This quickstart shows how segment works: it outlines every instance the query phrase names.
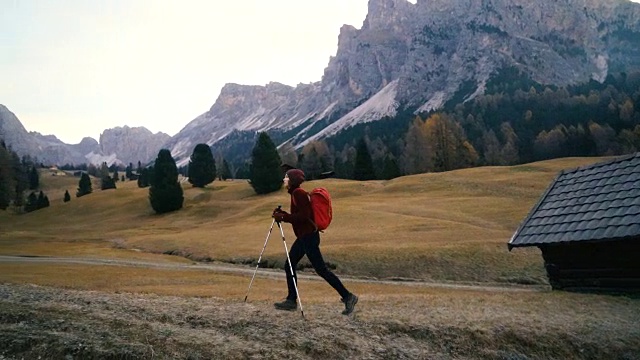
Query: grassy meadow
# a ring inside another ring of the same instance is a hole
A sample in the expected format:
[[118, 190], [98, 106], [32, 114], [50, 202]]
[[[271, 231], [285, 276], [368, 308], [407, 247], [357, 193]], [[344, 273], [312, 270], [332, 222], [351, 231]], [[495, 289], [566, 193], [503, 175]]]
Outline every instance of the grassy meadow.
[[[510, 167], [486, 167], [365, 182], [331, 179], [306, 182], [303, 188], [327, 187], [333, 197], [334, 221], [322, 236], [322, 253], [348, 288], [361, 297], [354, 314], [345, 317], [337, 294], [310, 270], [298, 272], [305, 314], [274, 311], [271, 303], [284, 298], [286, 291], [282, 267], [285, 256], [279, 231], [275, 226], [263, 258], [272, 269], [262, 269], [252, 286], [248, 302], [243, 302], [252, 273], [271, 223], [271, 210], [280, 203], [288, 210], [289, 195], [283, 190], [258, 197], [245, 180], [217, 181], [201, 190], [184, 183], [184, 209], [156, 216], [148, 203], [148, 189], [139, 189], [135, 182], [118, 182], [115, 190], [99, 191], [99, 183], [92, 178], [94, 193], [80, 198], [74, 197], [79, 179], [71, 176], [52, 176], [46, 169], [41, 172], [41, 184], [52, 206], [24, 215], [0, 211], [0, 360], [26, 358], [201, 359], [341, 359], [640, 359], [639, 300], [627, 297], [551, 291], [547, 285], [541, 255], [538, 248], [507, 250], [507, 241], [560, 170], [595, 163], [603, 158], [566, 158]], [[288, 246], [294, 241], [291, 226], [284, 226]], [[65, 189], [73, 196], [69, 203], [62, 202]], [[24, 256], [19, 260], [3, 256]]]
[[[333, 265], [337, 274], [368, 278], [516, 284], [545, 284], [546, 280], [538, 248], [507, 250], [506, 244], [520, 223], [560, 170], [598, 162], [601, 158], [567, 158], [509, 167], [484, 167], [447, 172], [407, 176], [387, 181], [362, 182], [334, 179], [305, 182], [303, 188], [325, 186], [333, 196], [334, 221], [321, 237], [321, 247], [326, 261]], [[94, 193], [80, 198], [75, 197], [78, 179], [72, 176], [52, 176], [44, 169], [41, 174], [43, 189], [50, 199], [51, 206], [22, 216], [4, 212], [0, 217], [0, 255], [50, 256], [149, 259], [172, 262], [211, 261], [240, 264], [255, 264], [271, 224], [270, 212], [279, 204], [288, 209], [289, 197], [285, 190], [259, 197], [245, 180], [217, 181], [203, 189], [193, 188], [188, 182], [183, 183], [185, 200], [183, 210], [156, 216], [148, 203], [148, 189], [139, 189], [135, 182], [117, 182], [118, 189], [101, 191], [97, 179], [92, 180]], [[279, 230], [275, 226], [263, 258], [269, 267], [283, 266], [284, 251]], [[288, 245], [295, 240], [290, 225], [285, 223], [284, 230]], [[73, 200], [65, 204], [62, 200], [65, 190], [69, 190]]]

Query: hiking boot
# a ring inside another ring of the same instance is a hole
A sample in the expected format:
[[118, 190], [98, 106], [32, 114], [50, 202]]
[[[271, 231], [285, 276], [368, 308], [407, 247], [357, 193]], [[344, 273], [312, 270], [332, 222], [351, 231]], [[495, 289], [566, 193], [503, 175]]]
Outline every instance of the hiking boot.
[[297, 309], [297, 305], [296, 300], [286, 299], [283, 301], [274, 303], [275, 308], [279, 310], [281, 310], [292, 311]]
[[346, 299], [342, 299], [342, 301], [345, 305], [345, 310], [341, 311], [343, 315], [348, 315], [352, 313], [358, 301], [358, 297], [354, 294], [351, 293]]

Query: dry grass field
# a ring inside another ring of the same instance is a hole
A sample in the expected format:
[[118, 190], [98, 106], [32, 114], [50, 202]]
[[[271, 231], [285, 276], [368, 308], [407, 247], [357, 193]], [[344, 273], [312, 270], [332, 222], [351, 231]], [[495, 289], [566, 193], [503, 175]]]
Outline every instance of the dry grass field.
[[[284, 297], [286, 287], [281, 270], [264, 269], [256, 279], [246, 304], [242, 301], [271, 223], [270, 212], [279, 203], [288, 208], [288, 194], [284, 191], [257, 197], [245, 180], [216, 182], [201, 190], [184, 183], [185, 201], [183, 210], [163, 215], [154, 214], [147, 199], [149, 189], [139, 189], [134, 182], [118, 183], [117, 190], [99, 191], [78, 199], [74, 196], [79, 178], [42, 174], [41, 181], [52, 206], [23, 216], [0, 211], [0, 359], [27, 358], [225, 358], [492, 359], [640, 359], [640, 301], [628, 297], [553, 292], [548, 289], [539, 249], [507, 249], [506, 243], [522, 220], [560, 170], [599, 162], [602, 158], [567, 158], [510, 167], [486, 167], [404, 177], [388, 181], [361, 182], [333, 179], [308, 182], [303, 187], [327, 186], [333, 197], [335, 220], [322, 237], [322, 253], [348, 287], [361, 296], [355, 315], [340, 316], [341, 304], [332, 289], [307, 270], [301, 272], [300, 288], [306, 319], [295, 313], [273, 311], [271, 303]], [[284, 253], [279, 231], [275, 227], [264, 255], [268, 267], [282, 268]], [[73, 259], [78, 261], [2, 261], [1, 256], [47, 257]], [[285, 236], [289, 247], [294, 239], [290, 226], [285, 224]], [[66, 188], [73, 198], [66, 204], [62, 200]]]

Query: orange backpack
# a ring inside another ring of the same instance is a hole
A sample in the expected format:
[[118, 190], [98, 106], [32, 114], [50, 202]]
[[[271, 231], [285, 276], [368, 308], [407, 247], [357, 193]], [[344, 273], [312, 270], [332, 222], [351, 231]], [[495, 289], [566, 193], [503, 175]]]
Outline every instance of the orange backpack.
[[315, 188], [309, 192], [309, 197], [314, 218], [316, 227], [317, 227], [318, 231], [322, 231], [326, 229], [330, 224], [332, 220], [332, 206], [330, 194], [326, 188], [320, 187], [319, 188]]
[[314, 189], [307, 193], [310, 201], [313, 219], [309, 219], [317, 229], [317, 231], [323, 231], [329, 226], [332, 220], [332, 206], [330, 194], [326, 188], [320, 187]]

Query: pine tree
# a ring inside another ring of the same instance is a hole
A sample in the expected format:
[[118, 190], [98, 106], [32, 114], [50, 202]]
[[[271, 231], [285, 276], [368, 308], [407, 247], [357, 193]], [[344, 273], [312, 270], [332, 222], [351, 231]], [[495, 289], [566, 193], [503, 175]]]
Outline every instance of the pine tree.
[[50, 206], [50, 204], [48, 198], [43, 192], [44, 191], [40, 191], [38, 196], [37, 203], [37, 209], [41, 209]]
[[13, 196], [15, 184], [15, 177], [13, 173], [11, 158], [11, 155], [4, 142], [5, 141], [0, 141], [0, 210], [5, 210], [9, 205]]
[[283, 180], [282, 172], [280, 168], [281, 160], [278, 154], [276, 147], [266, 132], [261, 132], [258, 136], [257, 142], [252, 151], [252, 160], [249, 171], [249, 181], [254, 190], [258, 194], [265, 194], [279, 190], [282, 186]]
[[69, 202], [71, 199], [70, 195], [68, 191], [69, 190], [65, 190], [64, 198], [63, 201], [65, 202]]
[[130, 180], [132, 179], [132, 175], [133, 165], [134, 164], [130, 163], [129, 164], [125, 169], [125, 175], [126, 179]]
[[23, 157], [22, 162], [19, 156], [15, 152], [11, 152], [13, 174], [15, 187], [13, 200], [15, 208], [21, 208], [25, 203], [25, 191], [29, 188], [28, 171], [28, 164], [31, 164], [29, 157]]
[[88, 174], [84, 172], [83, 172], [79, 181], [79, 185], [77, 190], [76, 197], [81, 197], [88, 194], [92, 193], [92, 188], [91, 179], [90, 179]]
[[203, 188], [214, 181], [216, 176], [216, 168], [215, 161], [212, 154], [211, 149], [206, 143], [201, 143], [196, 145], [190, 158], [187, 175], [189, 183], [190, 183], [195, 187]]
[[116, 184], [114, 178], [110, 177], [111, 176], [107, 176], [101, 179], [101, 190], [116, 189]]
[[24, 211], [28, 213], [34, 211], [38, 209], [38, 196], [34, 193], [36, 192], [31, 192], [27, 198], [27, 200], [24, 206]]
[[168, 149], [161, 149], [155, 161], [153, 178], [149, 192], [149, 198], [151, 205], [155, 212], [159, 214], [174, 211], [182, 208], [184, 199], [182, 187], [178, 181], [178, 173], [175, 161]]
[[382, 179], [388, 180], [401, 176], [401, 173], [398, 165], [396, 161], [391, 156], [387, 156], [384, 161], [384, 167], [381, 176]]
[[356, 157], [354, 171], [354, 179], [357, 180], [363, 181], [376, 179], [376, 175], [374, 170], [372, 161], [365, 139], [361, 138], [358, 143], [356, 147]]
[[115, 168], [112, 176], [112, 180], [115, 182], [119, 181], [120, 179], [119, 175], [118, 170], [119, 169]]
[[37, 170], [35, 166], [32, 166], [30, 171], [29, 174], [29, 189], [31, 190], [35, 190], [39, 188], [39, 175]]
[[226, 180], [232, 178], [232, 174], [228, 163], [227, 161], [223, 159], [222, 163], [222, 167], [220, 175], [221, 180]]

